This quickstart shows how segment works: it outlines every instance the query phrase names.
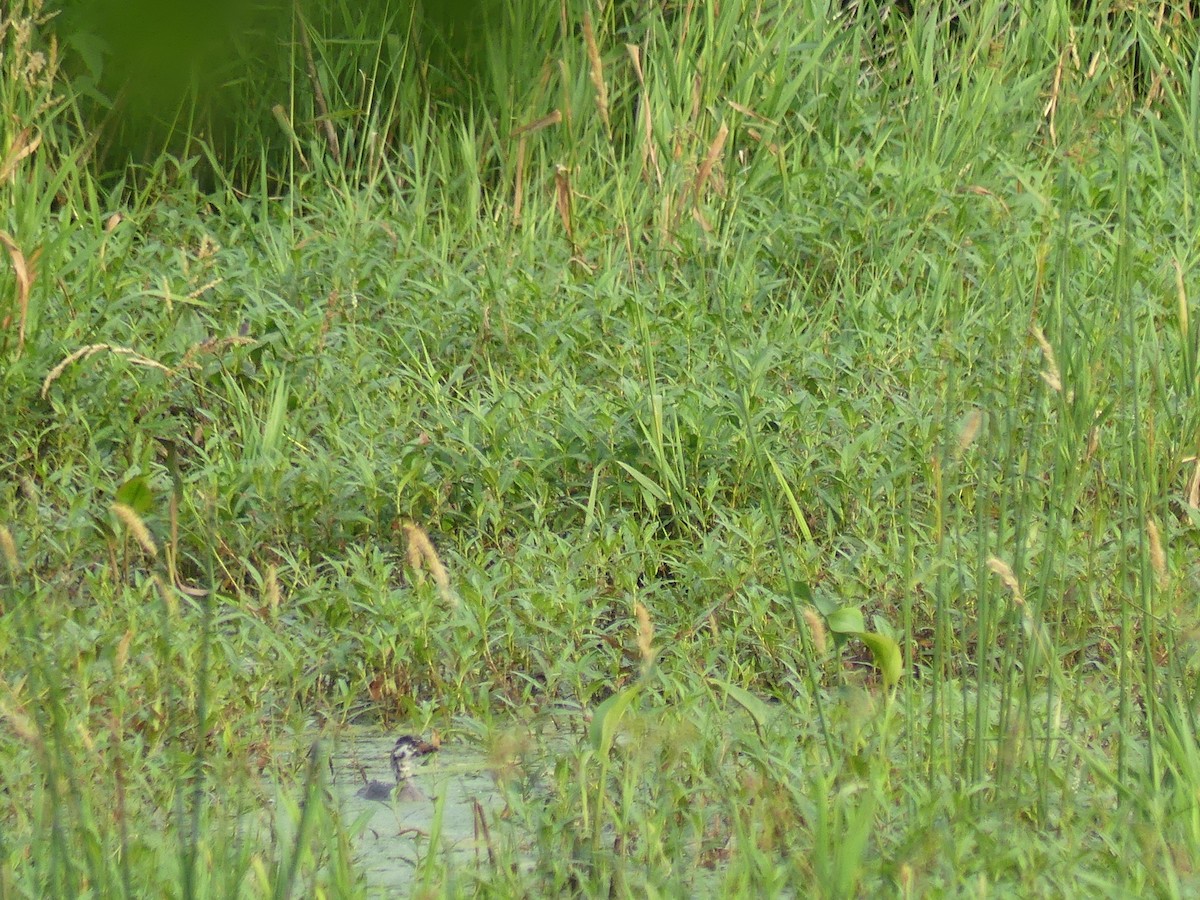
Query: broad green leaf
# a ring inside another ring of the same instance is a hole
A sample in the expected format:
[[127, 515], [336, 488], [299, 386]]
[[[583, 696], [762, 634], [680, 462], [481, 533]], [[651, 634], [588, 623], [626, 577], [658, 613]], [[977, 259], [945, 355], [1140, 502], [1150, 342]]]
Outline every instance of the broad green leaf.
[[116, 501], [130, 508], [140, 516], [146, 516], [153, 508], [153, 493], [147, 478], [143, 476], [134, 476], [119, 487], [116, 493]]
[[590, 742], [599, 756], [606, 757], [611, 750], [620, 722], [631, 703], [638, 693], [637, 683], [610, 696], [597, 707], [589, 731]]
[[903, 655], [897, 642], [891, 638], [878, 633], [864, 632], [856, 636], [865, 643], [872, 652], [875, 664], [880, 671], [886, 686], [890, 687], [896, 684], [903, 673]]
[[721, 681], [720, 686], [725, 692], [727, 696], [739, 704], [751, 715], [760, 734], [765, 727], [771, 712], [770, 706], [759, 697], [740, 686]]
[[830, 631], [837, 634], [844, 634], [855, 635], [866, 631], [865, 621], [861, 610], [856, 607], [843, 607], [826, 616], [826, 624]]
[[[816, 604], [820, 609], [820, 602], [815, 598], [809, 583], [802, 581], [789, 581], [788, 586], [789, 593], [793, 596], [793, 599], [798, 599], [803, 603], [811, 605]], [[821, 614], [825, 614], [824, 609]]]
[[620, 460], [616, 460], [618, 466], [626, 470], [642, 488], [644, 492], [660, 503], [669, 505], [669, 499], [667, 494], [662, 487], [645, 475]]
[[813, 604], [823, 616], [827, 618], [838, 610], [838, 600], [822, 594], [813, 594], [810, 589], [809, 595], [812, 599]]
[[838, 887], [837, 896], [854, 897], [863, 871], [867, 846], [876, 824], [876, 799], [873, 791], [867, 787], [865, 794], [855, 807], [849, 794], [842, 794], [838, 799], [844, 801], [849, 808], [844, 810], [843, 834], [835, 850], [835, 883]]
[[273, 454], [281, 449], [283, 433], [289, 397], [286, 377], [280, 376], [275, 383], [266, 419], [263, 424], [261, 449], [264, 454]]
[[786, 478], [781, 468], [770, 453], [765, 453], [766, 458], [770, 465], [778, 483], [786, 498], [794, 521], [807, 542], [813, 543], [813, 537], [806, 518], [801, 509], [799, 503]]

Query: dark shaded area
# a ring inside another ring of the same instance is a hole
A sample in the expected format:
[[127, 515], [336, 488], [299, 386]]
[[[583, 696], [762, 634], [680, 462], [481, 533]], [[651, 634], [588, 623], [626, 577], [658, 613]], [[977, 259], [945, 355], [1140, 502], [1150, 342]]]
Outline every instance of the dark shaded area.
[[94, 159], [100, 170], [121, 166], [126, 159], [147, 163], [165, 152], [184, 155], [194, 151], [193, 138], [200, 137], [219, 147], [233, 137], [240, 122], [270, 114], [268, 109], [255, 109], [254, 103], [265, 103], [272, 82], [286, 75], [286, 43], [290, 36], [291, 3], [286, 0], [219, 0], [203, 5], [173, 0], [62, 0], [54, 26], [65, 51], [65, 64], [84, 105], [83, 111], [96, 139]]
[[[483, 58], [496, 4], [456, 0], [424, 6], [414, 0], [367, 0], [353, 4], [284, 0], [215, 0], [207, 5], [174, 0], [60, 0], [52, 27], [65, 51], [64, 66], [81, 100], [85, 123], [95, 140], [91, 161], [98, 173], [120, 173], [128, 162], [150, 164], [166, 153], [178, 157], [203, 156], [198, 140], [211, 146], [220, 165], [252, 163], [261, 158], [276, 175], [289, 143], [288, 134], [273, 118], [272, 106], [297, 104], [303, 119], [293, 125], [303, 140], [312, 135], [318, 112], [298, 32], [300, 19], [321, 40], [368, 35], [385, 40], [412, 40], [425, 89], [441, 103], [466, 104], [471, 85], [485, 72]], [[338, 45], [339, 61], [370, 72], [379, 49], [364, 42], [352, 51]], [[332, 116], [338, 115], [337, 85], [325, 84]], [[386, 67], [378, 73], [384, 82], [405, 76]], [[318, 66], [323, 81], [345, 75]]]
[[[272, 181], [285, 182], [293, 132], [309, 151], [310, 142], [331, 143], [321, 130], [326, 113], [337, 131], [365, 112], [359, 91], [369, 73], [372, 103], [411, 92], [398, 90], [406, 79], [416, 79], [428, 105], [464, 109], [490, 94], [478, 87], [516, 77], [503, 62], [506, 16], [512, 15], [504, 0], [342, 0], [214, 0], [206, 5], [174, 0], [58, 0], [59, 14], [52, 24], [65, 51], [64, 66], [80, 99], [86, 129], [95, 137], [90, 159], [97, 174], [120, 174], [128, 163], [152, 164], [166, 155], [208, 163], [204, 149], [211, 146], [215, 162], [243, 186], [254, 183], [264, 165]], [[865, 25], [876, 52], [892, 45], [927, 15], [950, 42], [959, 38], [970, 1], [922, 6], [903, 0], [843, 0], [842, 14]], [[1078, 0], [1070, 5], [1078, 17], [1131, 33], [1123, 51], [1138, 94], [1150, 92], [1158, 74], [1155, 58], [1159, 45], [1179, 38], [1167, 28], [1154, 31], [1122, 5]], [[614, 13], [622, 40], [639, 43], [646, 21], [659, 14], [669, 19], [683, 7], [674, 0], [617, 0]], [[1169, 16], [1193, 39], [1190, 5], [1180, 3]], [[302, 21], [312, 35], [318, 61], [310, 68], [300, 36]], [[314, 91], [313, 70], [321, 81], [328, 102], [323, 108]], [[546, 0], [543, 15], [558, 20], [559, 6]], [[281, 122], [272, 109], [284, 108], [295, 121]]]

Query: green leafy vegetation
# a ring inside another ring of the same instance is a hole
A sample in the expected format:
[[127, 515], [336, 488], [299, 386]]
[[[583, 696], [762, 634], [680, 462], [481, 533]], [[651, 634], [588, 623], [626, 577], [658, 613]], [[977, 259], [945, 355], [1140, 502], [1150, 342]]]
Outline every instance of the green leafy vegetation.
[[0, 258], [0, 766], [0, 894], [7, 896], [358, 896], [372, 893], [355, 846], [363, 823], [347, 821], [329, 788], [329, 747], [351, 723], [398, 726], [479, 748], [506, 804], [503, 815], [479, 811], [478, 854], [443, 853], [440, 811], [417, 843], [413, 888], [423, 896], [1190, 896], [1200, 891], [1200, 764], [1196, 716], [1200, 500], [1196, 197], [1200, 95], [1196, 26], [1185, 8], [1101, 2], [888, 4], [800, 2], [508, 4], [456, 29], [403, 6], [263, 5], [213, 81], [194, 80], [151, 141], [105, 86], [106, 46], [88, 26], [22, 0], [0, 10]]

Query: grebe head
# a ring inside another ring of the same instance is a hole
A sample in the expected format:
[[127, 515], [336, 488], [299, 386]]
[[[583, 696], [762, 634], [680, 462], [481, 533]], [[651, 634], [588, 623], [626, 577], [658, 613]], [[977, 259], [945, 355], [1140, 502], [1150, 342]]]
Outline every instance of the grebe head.
[[412, 735], [401, 735], [397, 740], [391, 752], [390, 759], [392, 770], [398, 784], [402, 784], [412, 777], [412, 760], [436, 751], [437, 747]]

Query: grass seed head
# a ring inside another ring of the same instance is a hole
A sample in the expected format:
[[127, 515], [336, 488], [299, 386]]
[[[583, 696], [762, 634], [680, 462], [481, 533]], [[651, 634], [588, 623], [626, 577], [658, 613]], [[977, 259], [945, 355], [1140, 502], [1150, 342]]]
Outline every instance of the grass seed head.
[[583, 29], [589, 63], [589, 72], [591, 80], [596, 92], [596, 103], [600, 117], [607, 132], [611, 130], [608, 93], [604, 78], [603, 67], [599, 48], [595, 36], [592, 19], [589, 12], [584, 12]]
[[425, 535], [418, 527], [411, 523], [404, 523], [402, 527], [405, 533], [407, 546], [406, 553], [407, 561], [414, 574], [417, 585], [424, 584], [423, 556], [419, 541]]
[[168, 375], [173, 375], [175, 371], [156, 360], [144, 356], [130, 348], [102, 343], [84, 346], [76, 350], [63, 359], [51, 370], [43, 381], [41, 389], [41, 398], [46, 398], [52, 385], [72, 363], [82, 359], [86, 359], [98, 353], [107, 351], [112, 354], [126, 358], [133, 364], [162, 371]]
[[655, 655], [653, 647], [654, 627], [646, 607], [640, 601], [635, 603], [634, 610], [638, 625], [638, 636], [637, 643], [644, 667], [649, 667], [652, 663]]
[[1062, 389], [1061, 373], [1058, 367], [1053, 349], [1040, 328], [1035, 325], [1031, 327], [1031, 332], [1042, 352], [1046, 368], [1041, 374], [1042, 379], [1056, 392], [1061, 393]]
[[12, 733], [20, 740], [34, 746], [40, 746], [40, 733], [35, 722], [21, 710], [14, 708], [4, 701], [0, 701], [0, 717], [6, 721]]
[[0, 552], [2, 552], [11, 574], [15, 575], [19, 569], [19, 561], [15, 543], [12, 534], [6, 526], [0, 524]]
[[117, 647], [114, 659], [114, 671], [119, 674], [124, 668], [128, 660], [129, 651], [130, 645], [134, 635], [134, 630], [131, 628], [126, 630]]
[[452, 606], [457, 606], [457, 600], [451, 588], [448, 573], [427, 534], [422, 528], [414, 523], [406, 522], [403, 526], [408, 544], [407, 551], [407, 559], [415, 574], [418, 584], [423, 583], [424, 570], [427, 569], [444, 602]]
[[983, 423], [983, 412], [978, 408], [973, 408], [964, 418], [958, 434], [958, 450], [960, 454], [968, 448], [976, 439]]
[[113, 513], [117, 516], [150, 557], [157, 558], [158, 550], [149, 530], [139, 515], [130, 507], [121, 503], [114, 503], [111, 508]]
[[159, 574], [154, 573], [153, 580], [162, 600], [168, 616], [173, 619], [177, 617], [179, 613], [179, 604], [177, 596], [175, 592], [169, 584]]
[[271, 618], [276, 618], [281, 602], [281, 592], [279, 586], [277, 572], [277, 568], [272, 565], [268, 569], [264, 591], [266, 595], [267, 603]]
[[813, 644], [817, 654], [823, 656], [827, 650], [827, 632], [822, 617], [815, 609], [808, 607], [803, 610], [803, 615], [809, 629]]
[[1168, 577], [1166, 557], [1159, 528], [1153, 518], [1147, 518], [1146, 524], [1147, 540], [1148, 538], [1151, 565], [1160, 587], [1165, 586]]
[[1100, 433], [1099, 426], [1095, 425], [1089, 430], [1087, 441], [1085, 456], [1085, 462], [1090, 461], [1094, 456], [1099, 447], [1100, 439]]
[[1007, 563], [997, 557], [993, 556], [987, 560], [988, 568], [1000, 578], [1005, 587], [1009, 589], [1012, 594], [1013, 600], [1018, 606], [1024, 606], [1025, 602], [1021, 586], [1012, 569]]

